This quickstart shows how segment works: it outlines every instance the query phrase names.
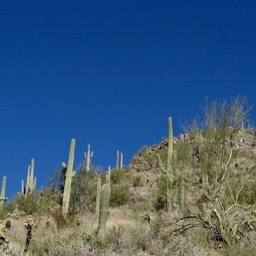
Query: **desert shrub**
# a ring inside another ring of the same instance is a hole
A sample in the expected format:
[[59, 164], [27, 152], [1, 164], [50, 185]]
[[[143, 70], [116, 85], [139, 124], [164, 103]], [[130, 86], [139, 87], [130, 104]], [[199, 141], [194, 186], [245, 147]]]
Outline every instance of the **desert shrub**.
[[14, 203], [18, 206], [18, 210], [24, 212], [28, 214], [32, 214], [35, 213], [40, 212], [41, 205], [40, 204], [38, 200], [39, 200], [39, 196], [38, 192], [34, 192], [36, 193], [32, 193], [25, 196], [26, 195], [19, 195], [14, 198]]
[[61, 169], [63, 170], [58, 170], [54, 171], [53, 175], [50, 178], [48, 184], [48, 188], [49, 188], [56, 192], [55, 195], [55, 199], [57, 204], [62, 205], [62, 196], [64, 191], [65, 179], [65, 173], [66, 169], [64, 168]]
[[123, 170], [125, 169], [113, 169], [115, 170], [111, 170], [111, 183], [114, 184], [119, 184], [123, 182], [124, 180], [124, 182], [129, 178], [126, 175], [125, 171]]
[[223, 128], [231, 127], [238, 128], [243, 128], [249, 121], [249, 116], [248, 118], [249, 113], [252, 108], [248, 103], [247, 98], [242, 96], [238, 96], [234, 97], [231, 97], [229, 101], [225, 100], [221, 102], [213, 101], [209, 103], [207, 99], [204, 108], [203, 106], [204, 118], [204, 128], [210, 129], [210, 130], [214, 129], [218, 127]]
[[252, 106], [248, 104], [248, 101], [246, 97], [240, 96], [239, 95], [235, 97], [231, 97], [229, 100], [219, 101], [213, 101], [209, 102], [207, 98], [205, 104], [202, 108], [203, 114], [201, 121], [199, 117], [194, 118], [191, 125], [185, 125], [184, 130], [189, 134], [192, 139], [204, 138], [209, 142], [224, 141], [226, 136], [230, 134], [232, 128], [243, 129], [251, 126], [249, 116]]
[[154, 200], [153, 204], [156, 211], [160, 211], [161, 210], [166, 209], [167, 204], [166, 193], [167, 186], [166, 181], [166, 177], [164, 175], [160, 175], [162, 176], [157, 180], [157, 187], [156, 194], [154, 191]]
[[47, 188], [43, 188], [39, 190], [34, 192], [27, 195], [20, 194], [15, 197], [11, 203], [11, 208], [17, 208], [20, 212], [24, 212], [28, 214], [31, 214], [36, 213], [41, 214], [48, 213], [55, 209], [58, 204], [56, 203], [57, 192], [51, 189]]
[[96, 197], [96, 185], [97, 177], [94, 169], [89, 170], [89, 172], [86, 171], [85, 166], [86, 165], [82, 164], [74, 177], [73, 176], [71, 189], [70, 206], [70, 210], [75, 212], [76, 213], [84, 213], [90, 211], [90, 212], [94, 211], [95, 207]]
[[129, 199], [128, 190], [128, 186], [126, 185], [114, 185], [112, 186], [111, 187], [111, 192], [109, 205], [113, 207], [124, 205], [128, 203]]
[[256, 255], [255, 250], [256, 249], [254, 245], [250, 246], [242, 246], [239, 244], [234, 244], [234, 245], [230, 247], [224, 246], [224, 248], [222, 250], [223, 255], [228, 256], [242, 256], [240, 255], [247, 256], [254, 256]]
[[[76, 213], [84, 213], [88, 211], [93, 211], [95, 207], [96, 189], [96, 180], [97, 178], [96, 171], [100, 170], [100, 167], [91, 167], [89, 171], [86, 171], [86, 162], [82, 162], [79, 166], [78, 170], [76, 170], [76, 173], [72, 179], [70, 201], [69, 210]], [[66, 168], [63, 168], [60, 172], [60, 170], [55, 171], [49, 182], [49, 188], [55, 191], [55, 200], [61, 207], [65, 183], [65, 176]]]
[[190, 161], [190, 157], [191, 147], [188, 142], [185, 142], [177, 144], [175, 148], [177, 151], [177, 162], [180, 163], [178, 162], [188, 163]]
[[147, 249], [150, 239], [150, 234], [149, 229], [147, 229], [144, 225], [140, 225], [138, 226], [140, 227], [136, 226], [125, 228], [121, 226], [115, 227], [111, 230], [108, 233], [106, 239], [111, 246], [112, 252], [110, 252], [106, 255], [149, 255], [147, 251]]
[[72, 232], [71, 231], [69, 235], [60, 235], [55, 236], [44, 234], [39, 234], [37, 235], [35, 234], [31, 243], [30, 247], [31, 255], [40, 256], [57, 256], [61, 255], [64, 256], [68, 256], [89, 255], [89, 250], [90, 250], [89, 246], [86, 245], [81, 237], [77, 237], [77, 233]]
[[133, 179], [132, 183], [134, 187], [137, 187], [142, 186], [141, 177], [139, 176], [135, 177], [133, 177]]
[[10, 202], [5, 202], [2, 208], [0, 208], [0, 219], [4, 219], [8, 214], [9, 213], [10, 213], [14, 211], [16, 206], [14, 202], [15, 201], [8, 201]]

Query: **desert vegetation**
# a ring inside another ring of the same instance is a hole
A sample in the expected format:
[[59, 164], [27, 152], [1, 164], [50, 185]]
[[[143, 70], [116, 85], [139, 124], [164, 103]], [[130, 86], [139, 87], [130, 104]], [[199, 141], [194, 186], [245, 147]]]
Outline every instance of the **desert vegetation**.
[[0, 212], [1, 222], [0, 247], [1, 255], [60, 255], [64, 256], [89, 255], [189, 255], [199, 256], [208, 255], [216, 256], [227, 255], [256, 255], [256, 170], [256, 131], [252, 128], [249, 117], [251, 107], [245, 98], [239, 96], [223, 102], [206, 102], [201, 120], [195, 119], [187, 126], [184, 133], [176, 137], [172, 134], [175, 120], [168, 118], [168, 137], [158, 144], [143, 147], [137, 152], [128, 166], [123, 167], [123, 154], [117, 151], [117, 163], [115, 168], [108, 167], [108, 171], [98, 172], [98, 168], [90, 164], [93, 153], [89, 144], [84, 160], [76, 171], [73, 166], [75, 151], [75, 139], [71, 140], [68, 162], [62, 164], [60, 170], [54, 172], [48, 186], [37, 190], [33, 158], [29, 166], [26, 184], [22, 183], [21, 191], [11, 202], [5, 199], [6, 176], [2, 181]]

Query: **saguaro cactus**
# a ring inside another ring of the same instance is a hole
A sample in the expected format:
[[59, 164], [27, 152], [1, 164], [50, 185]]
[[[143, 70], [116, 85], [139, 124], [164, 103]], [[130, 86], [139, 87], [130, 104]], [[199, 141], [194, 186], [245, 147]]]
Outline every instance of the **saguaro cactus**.
[[173, 162], [173, 134], [172, 123], [172, 119], [173, 118], [169, 117], [168, 122], [168, 146], [167, 161], [166, 168], [164, 168], [164, 167], [159, 154], [157, 154], [157, 159], [159, 167], [162, 173], [166, 174], [166, 186], [167, 192], [166, 190], [167, 195], [166, 204], [166, 209], [169, 210], [170, 210], [171, 206], [172, 192], [171, 194], [171, 186], [173, 179], [173, 170], [172, 166]]
[[87, 154], [85, 153], [84, 153], [86, 160], [86, 171], [89, 172], [91, 164], [91, 158], [93, 157], [94, 153], [95, 152], [91, 151], [90, 146], [90, 144], [88, 144]]
[[21, 185], [21, 195], [24, 195], [25, 192], [24, 181], [22, 178]]
[[121, 153], [118, 151], [117, 150], [116, 164], [116, 169], [122, 169], [123, 167], [123, 153]]
[[108, 172], [106, 174], [106, 183], [110, 185], [111, 181], [111, 166], [108, 166]]
[[6, 176], [3, 176], [2, 181], [2, 185], [0, 199], [0, 208], [2, 208], [5, 200], [5, 196], [6, 184]]
[[70, 148], [68, 164], [67, 169], [65, 175], [65, 181], [63, 197], [62, 208], [62, 213], [64, 216], [67, 215], [69, 207], [70, 196], [71, 190], [71, 186], [72, 178], [75, 174], [76, 173], [73, 169], [74, 159], [75, 143], [75, 139], [72, 139], [71, 141]]
[[36, 182], [36, 178], [34, 178], [34, 170], [35, 166], [34, 168], [35, 163], [34, 158], [31, 159], [30, 172], [29, 181], [28, 188], [29, 186], [29, 191], [33, 192], [35, 190]]
[[108, 208], [110, 197], [110, 192], [111, 190], [109, 184], [104, 184], [101, 189], [100, 209], [98, 228], [98, 236], [101, 238], [103, 238], [105, 234], [106, 223], [107, 217]]
[[96, 203], [96, 217], [97, 223], [99, 223], [99, 219], [100, 205], [101, 189], [101, 178], [98, 178], [97, 181], [97, 188]]
[[22, 187], [23, 191], [23, 194], [28, 195], [29, 193], [33, 193], [34, 189], [35, 191], [36, 183], [36, 178], [34, 176], [34, 169], [35, 163], [34, 158], [31, 159], [31, 163], [28, 167], [27, 175], [26, 186], [24, 190], [24, 182], [22, 179], [23, 189]]

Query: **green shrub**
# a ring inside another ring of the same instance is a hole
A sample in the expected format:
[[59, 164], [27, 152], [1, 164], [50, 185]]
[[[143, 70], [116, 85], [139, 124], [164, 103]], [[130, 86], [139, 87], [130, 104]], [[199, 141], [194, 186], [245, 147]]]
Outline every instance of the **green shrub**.
[[13, 201], [9, 202], [5, 202], [3, 207], [0, 210], [0, 219], [4, 219], [8, 214], [9, 213], [13, 212], [15, 209], [15, 205]]
[[122, 169], [114, 169], [116, 170], [111, 170], [111, 183], [114, 184], [119, 184], [126, 180], [127, 180], [127, 178], [124, 170]]
[[133, 179], [133, 186], [136, 187], [142, 186], [141, 177], [139, 176], [135, 177]]
[[156, 193], [154, 192], [155, 197], [153, 205], [154, 205], [155, 210], [159, 211], [165, 209], [167, 205], [166, 194], [166, 179], [165, 175], [161, 175], [161, 176], [157, 181], [157, 188]]
[[119, 206], [127, 204], [129, 200], [128, 191], [128, 186], [126, 185], [115, 185], [111, 186], [111, 192], [110, 201], [109, 205], [113, 207]]
[[85, 169], [80, 169], [73, 178], [72, 183], [71, 191], [70, 204], [70, 210], [76, 213], [80, 213], [82, 214], [89, 211], [90, 212], [94, 211], [95, 207], [96, 197], [96, 182], [97, 178], [94, 171], [92, 170], [91, 169], [88, 173]]
[[15, 204], [18, 206], [18, 210], [21, 211], [22, 211], [28, 214], [32, 214], [40, 211], [40, 206], [41, 206], [38, 201], [39, 195], [38, 197], [38, 193], [32, 193], [34, 194], [29, 194], [25, 196], [26, 195], [18, 195], [14, 200]]
[[177, 162], [180, 163], [180, 162], [184, 163], [188, 163], [190, 160], [190, 156], [191, 146], [186, 142], [182, 142], [184, 143], [177, 144], [175, 148], [177, 151]]

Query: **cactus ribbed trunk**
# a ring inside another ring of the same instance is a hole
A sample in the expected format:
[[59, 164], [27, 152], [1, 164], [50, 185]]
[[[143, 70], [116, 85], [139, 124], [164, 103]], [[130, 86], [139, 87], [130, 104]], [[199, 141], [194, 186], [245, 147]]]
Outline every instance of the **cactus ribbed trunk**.
[[65, 175], [65, 181], [63, 197], [62, 208], [62, 213], [64, 216], [67, 215], [69, 207], [70, 198], [71, 190], [71, 186], [72, 178], [75, 174], [75, 171], [73, 171], [74, 158], [75, 144], [75, 139], [72, 139], [71, 142], [69, 156], [68, 164], [67, 169]]
[[120, 155], [119, 151], [117, 151], [116, 160], [116, 169], [120, 168], [119, 167], [119, 153]]
[[21, 182], [21, 195], [24, 195], [25, 192], [24, 181], [23, 179]]
[[173, 136], [172, 119], [173, 118], [169, 117], [168, 122], [168, 144], [167, 161], [166, 168], [164, 168], [164, 167], [159, 154], [157, 154], [157, 158], [159, 167], [162, 173], [164, 173], [166, 176], [166, 210], [169, 211], [171, 210], [172, 195], [171, 188], [173, 180], [173, 167], [172, 169], [173, 161]]
[[2, 181], [2, 185], [0, 199], [0, 208], [2, 208], [5, 200], [6, 183], [6, 176], [3, 176]]
[[112, 167], [108, 166], [108, 171], [106, 175], [106, 183], [110, 185], [111, 181], [111, 168]]
[[106, 223], [107, 217], [108, 208], [110, 197], [110, 192], [111, 190], [109, 184], [104, 184], [101, 189], [100, 209], [99, 223], [98, 226], [98, 234], [99, 238], [103, 238], [105, 234]]
[[30, 192], [34, 191], [34, 186], [35, 182], [34, 177], [34, 158], [32, 158], [31, 161], [30, 170], [29, 185], [29, 190]]
[[27, 177], [25, 190], [25, 194], [26, 196], [29, 192], [29, 188], [30, 174], [31, 169], [30, 168], [30, 164], [28, 167], [27, 173]]
[[117, 150], [116, 165], [116, 169], [123, 169], [123, 153], [122, 153], [118, 151]]
[[24, 180], [23, 183], [23, 193], [25, 196], [29, 194], [29, 193], [33, 193], [36, 187], [36, 178], [34, 176], [35, 163], [34, 158], [31, 159], [31, 163], [28, 167], [27, 173], [26, 186], [24, 189]]
[[97, 188], [96, 203], [96, 218], [98, 224], [99, 222], [99, 217], [100, 209], [100, 205], [101, 189], [101, 178], [98, 178], [97, 181]]

